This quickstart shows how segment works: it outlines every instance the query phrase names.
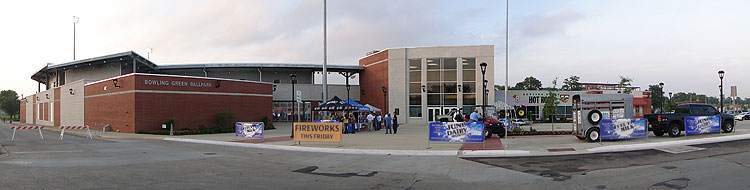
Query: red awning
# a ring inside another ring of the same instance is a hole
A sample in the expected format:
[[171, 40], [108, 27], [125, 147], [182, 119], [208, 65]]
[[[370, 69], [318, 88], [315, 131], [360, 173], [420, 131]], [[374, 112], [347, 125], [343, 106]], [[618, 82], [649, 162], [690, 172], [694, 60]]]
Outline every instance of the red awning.
[[649, 106], [648, 101], [647, 103], [646, 98], [634, 98], [633, 101], [633, 105], [636, 106]]

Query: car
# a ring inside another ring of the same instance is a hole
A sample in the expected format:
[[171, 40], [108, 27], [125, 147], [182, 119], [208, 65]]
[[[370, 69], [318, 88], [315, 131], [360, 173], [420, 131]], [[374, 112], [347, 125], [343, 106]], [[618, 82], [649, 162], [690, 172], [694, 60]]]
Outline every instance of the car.
[[746, 120], [750, 120], [750, 113], [748, 112], [745, 112], [735, 115], [735, 120], [740, 120], [738, 121]]
[[529, 125], [533, 123], [534, 122], [524, 119], [515, 119], [511, 120], [512, 124], [515, 124], [520, 126], [521, 125]]
[[685, 117], [708, 116], [720, 115], [721, 121], [721, 128], [723, 132], [729, 133], [733, 131], [735, 125], [734, 118], [732, 115], [720, 112], [712, 106], [707, 104], [682, 104], [676, 106], [674, 113], [670, 114], [661, 113], [657, 114], [647, 114], [643, 116], [648, 119], [649, 128], [648, 130], [653, 132], [656, 136], [663, 136], [665, 133], [672, 137], [680, 136], [681, 131], [685, 131], [684, 120], [685, 122]]

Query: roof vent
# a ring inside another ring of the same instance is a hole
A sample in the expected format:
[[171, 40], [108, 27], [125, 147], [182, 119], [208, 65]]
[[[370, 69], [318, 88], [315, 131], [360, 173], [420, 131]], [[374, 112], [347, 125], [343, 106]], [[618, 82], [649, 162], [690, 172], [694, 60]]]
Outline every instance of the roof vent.
[[372, 50], [374, 51], [367, 52], [366, 55], [367, 56], [380, 52], [379, 50]]

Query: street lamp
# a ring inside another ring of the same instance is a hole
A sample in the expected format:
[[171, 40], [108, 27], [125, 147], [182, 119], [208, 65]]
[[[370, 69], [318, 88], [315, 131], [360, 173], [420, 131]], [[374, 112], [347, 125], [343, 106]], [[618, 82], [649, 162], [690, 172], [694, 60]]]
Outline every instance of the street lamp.
[[488, 65], [486, 62], [482, 62], [480, 65], [482, 75], [483, 83], [483, 105], [482, 107], [483, 113], [486, 106], [487, 92], [486, 94], [487, 88], [487, 81], [485, 77], [486, 71]]
[[659, 83], [660, 92], [661, 96], [660, 94], [661, 104], [661, 112], [664, 112], [664, 98], [663, 93], [664, 95], [663, 91], [664, 83], [662, 82]]
[[291, 74], [289, 75], [291, 80], [292, 81], [290, 81], [292, 85], [292, 93], [291, 91], [292, 96], [291, 97], [293, 102], [292, 107], [292, 122], [294, 122], [295, 108], [295, 89], [295, 85], [297, 81], [296, 78], [296, 74]]
[[718, 73], [720, 80], [720, 86], [719, 84], [720, 92], [720, 109], [722, 113], [724, 110], [723, 102], [724, 102], [723, 85], [723, 80], [725, 73], [723, 70], [719, 70]]
[[384, 112], [388, 110], [386, 107], [387, 105], [386, 100], [387, 102], [387, 89], [384, 85], [383, 87], [381, 87], [384, 97], [384, 107], [383, 105], [384, 110], [383, 110]]

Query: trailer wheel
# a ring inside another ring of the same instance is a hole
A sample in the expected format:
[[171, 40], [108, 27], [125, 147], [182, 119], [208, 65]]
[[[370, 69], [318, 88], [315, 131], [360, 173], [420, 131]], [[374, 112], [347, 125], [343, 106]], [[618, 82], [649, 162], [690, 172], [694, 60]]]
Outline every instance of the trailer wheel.
[[680, 125], [676, 123], [670, 125], [668, 133], [670, 137], [675, 137], [680, 136], [681, 132], [680, 127]]
[[593, 125], [598, 125], [600, 122], [602, 118], [602, 113], [598, 110], [594, 110], [590, 112], [589, 113], [587, 118], [589, 122]]
[[588, 130], [586, 137], [590, 142], [595, 142], [599, 141], [600, 137], [600, 132], [599, 128], [592, 128]]

